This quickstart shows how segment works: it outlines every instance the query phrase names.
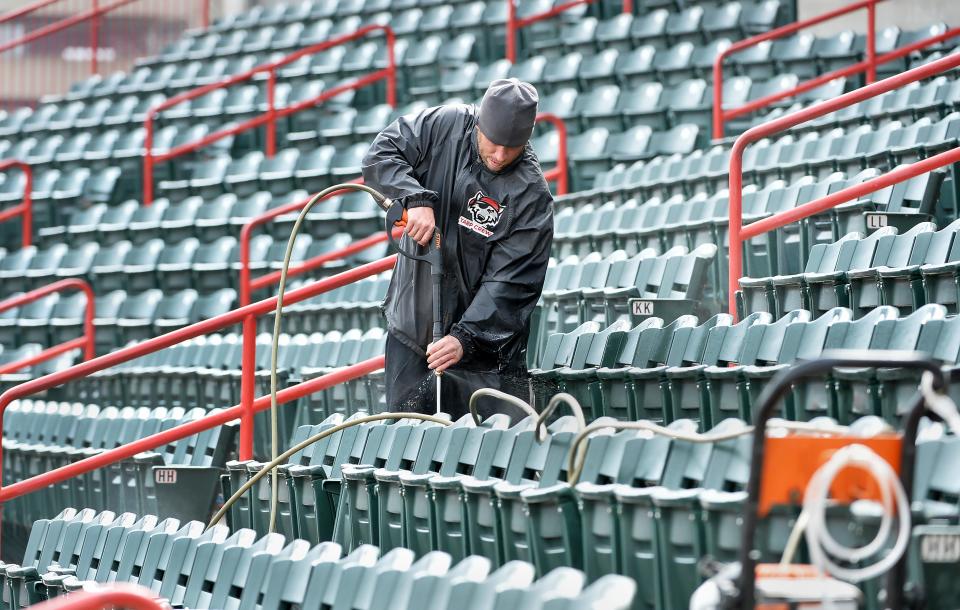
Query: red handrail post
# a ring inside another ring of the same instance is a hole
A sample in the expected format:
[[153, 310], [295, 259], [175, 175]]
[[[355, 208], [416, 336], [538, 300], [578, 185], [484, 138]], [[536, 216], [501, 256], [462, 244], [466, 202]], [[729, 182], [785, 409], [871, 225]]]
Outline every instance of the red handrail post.
[[127, 583], [114, 583], [108, 587], [99, 585], [79, 591], [68, 596], [55, 597], [34, 606], [35, 610], [102, 610], [108, 608], [125, 608], [131, 610], [164, 610], [165, 606], [158, 600], [150, 590], [141, 586]]
[[241, 386], [240, 391], [240, 409], [241, 407], [239, 438], [239, 459], [244, 460], [253, 459], [255, 412], [253, 407], [255, 390], [256, 356], [256, 320], [254, 316], [249, 315], [244, 318], [242, 328]]
[[32, 242], [32, 203], [33, 171], [31, 166], [23, 161], [15, 160], [0, 161], [0, 171], [14, 167], [18, 168], [24, 173], [25, 179], [23, 199], [21, 203], [4, 211], [0, 212], [0, 223], [20, 215], [22, 226], [22, 237], [21, 242], [23, 247], [29, 247]]
[[558, 116], [552, 113], [539, 113], [536, 117], [537, 122], [543, 121], [551, 123], [556, 129], [558, 133], [558, 147], [557, 164], [555, 168], [545, 173], [544, 178], [549, 181], [556, 179], [557, 187], [556, 191], [557, 195], [562, 195], [568, 192], [567, 138], [567, 132], [565, 121]]
[[33, 171], [30, 164], [22, 164], [25, 172], [25, 183], [24, 196], [22, 204], [22, 243], [23, 247], [27, 247], [31, 245], [32, 241], [32, 225], [33, 223], [32, 206]]
[[99, 46], [99, 14], [97, 13], [98, 5], [98, 0], [91, 0], [91, 11], [94, 16], [91, 18], [90, 31], [91, 70], [91, 75], [98, 74], [98, 67], [97, 50]]
[[397, 84], [395, 48], [396, 36], [393, 30], [389, 28], [386, 30], [387, 46], [387, 90], [386, 94], [387, 100], [387, 104], [393, 108], [397, 108]]
[[92, 287], [84, 280], [77, 278], [68, 278], [51, 283], [23, 294], [6, 299], [0, 302], [0, 312], [1, 312], [33, 302], [50, 294], [72, 290], [80, 290], [86, 294], [86, 303], [84, 317], [84, 333], [82, 337], [72, 339], [48, 348], [33, 356], [9, 363], [0, 366], [0, 374], [11, 373], [47, 360], [76, 348], [82, 348], [84, 352], [84, 359], [89, 360], [95, 357], [95, 328], [93, 323], [95, 315], [95, 297]]
[[516, 37], [518, 28], [517, 26], [516, 7], [513, 0], [506, 0], [508, 8], [507, 11], [506, 34], [505, 48], [506, 50], [506, 59], [512, 63], [516, 63]]
[[202, 0], [202, 9], [201, 24], [204, 29], [208, 28], [210, 24], [210, 19], [211, 5], [210, 7], [211, 0]]
[[143, 175], [143, 185], [144, 191], [142, 205], [147, 206], [151, 205], [153, 201], [154, 191], [154, 185], [153, 181], [154, 171], [154, 158], [153, 153], [154, 131], [154, 117], [156, 110], [152, 108], [147, 111], [145, 119], [144, 158]]
[[866, 41], [867, 61], [866, 83], [871, 84], [876, 81], [876, 69], [877, 65], [876, 48], [876, 3], [870, 3], [867, 8], [868, 13], [867, 26], [867, 37]]
[[744, 227], [742, 223], [742, 186], [743, 152], [749, 144], [808, 121], [917, 81], [925, 79], [960, 66], [960, 54], [953, 54], [844, 94], [836, 98], [824, 101], [749, 129], [738, 137], [731, 150], [729, 176], [729, 251], [728, 302], [729, 312], [736, 317], [736, 291], [743, 272], [742, 259], [743, 241], [779, 227], [831, 208], [848, 201], [951, 163], [960, 162], [960, 148], [955, 148], [890, 172], [816, 200], [756, 222]]
[[266, 130], [266, 156], [272, 158], [276, 153], [276, 118], [277, 116], [275, 104], [276, 72], [274, 68], [271, 68], [268, 73], [267, 94], [268, 115], [269, 119]]

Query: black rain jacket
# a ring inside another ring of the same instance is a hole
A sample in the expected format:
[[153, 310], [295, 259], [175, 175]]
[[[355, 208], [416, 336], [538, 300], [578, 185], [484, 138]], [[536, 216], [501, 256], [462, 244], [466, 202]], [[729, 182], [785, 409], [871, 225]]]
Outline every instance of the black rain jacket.
[[[476, 107], [449, 104], [397, 119], [376, 137], [362, 163], [363, 181], [407, 209], [428, 205], [434, 209], [436, 223], [443, 238], [443, 329], [458, 339], [464, 348], [464, 358], [457, 366], [470, 370], [505, 370], [523, 367], [531, 314], [541, 294], [553, 237], [553, 200], [537, 158], [529, 143], [516, 161], [498, 173], [488, 170], [479, 157], [476, 133]], [[429, 264], [399, 256], [384, 304], [389, 333], [418, 353], [424, 354], [432, 338], [432, 297]], [[419, 247], [404, 233], [402, 247]]]

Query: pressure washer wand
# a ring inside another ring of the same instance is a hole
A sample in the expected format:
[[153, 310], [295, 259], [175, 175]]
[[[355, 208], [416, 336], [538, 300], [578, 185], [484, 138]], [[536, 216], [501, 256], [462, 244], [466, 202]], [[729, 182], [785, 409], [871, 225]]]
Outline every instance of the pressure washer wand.
[[[390, 241], [399, 253], [411, 259], [425, 262], [430, 265], [433, 301], [433, 317], [432, 340], [435, 343], [443, 337], [443, 322], [441, 306], [441, 297], [442, 275], [443, 271], [441, 246], [442, 240], [439, 230], [435, 228], [434, 233], [426, 247], [426, 252], [422, 254], [404, 249], [393, 235], [393, 228], [406, 222], [406, 211], [399, 205], [386, 198], [382, 200], [375, 198], [378, 204], [386, 213], [386, 230]], [[441, 413], [441, 372], [436, 372], [436, 412]]]

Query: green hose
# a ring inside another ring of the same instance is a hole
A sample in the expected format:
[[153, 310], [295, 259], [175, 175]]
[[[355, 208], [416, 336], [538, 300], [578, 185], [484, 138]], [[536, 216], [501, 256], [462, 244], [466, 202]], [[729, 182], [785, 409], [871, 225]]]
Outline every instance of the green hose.
[[[278, 357], [280, 329], [288, 269], [291, 259], [294, 245], [306, 217], [314, 205], [328, 196], [340, 190], [355, 190], [369, 193], [381, 208], [388, 208], [386, 197], [371, 187], [357, 183], [344, 183], [331, 186], [319, 192], [310, 199], [299, 214], [289, 237], [281, 271], [273, 329], [270, 380], [271, 465], [276, 462], [278, 449], [277, 380]], [[275, 530], [276, 510], [278, 499], [278, 477], [275, 465], [269, 469], [272, 473], [271, 482], [271, 506], [268, 531], [272, 534]]]

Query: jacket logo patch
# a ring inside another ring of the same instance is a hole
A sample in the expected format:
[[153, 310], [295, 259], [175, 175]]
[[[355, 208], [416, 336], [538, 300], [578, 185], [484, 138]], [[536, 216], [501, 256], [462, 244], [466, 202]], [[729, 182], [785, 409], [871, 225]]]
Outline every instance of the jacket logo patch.
[[461, 215], [457, 223], [485, 237], [490, 237], [500, 218], [503, 211], [503, 206], [495, 200], [485, 195], [479, 190], [467, 203], [467, 212], [470, 217]]

